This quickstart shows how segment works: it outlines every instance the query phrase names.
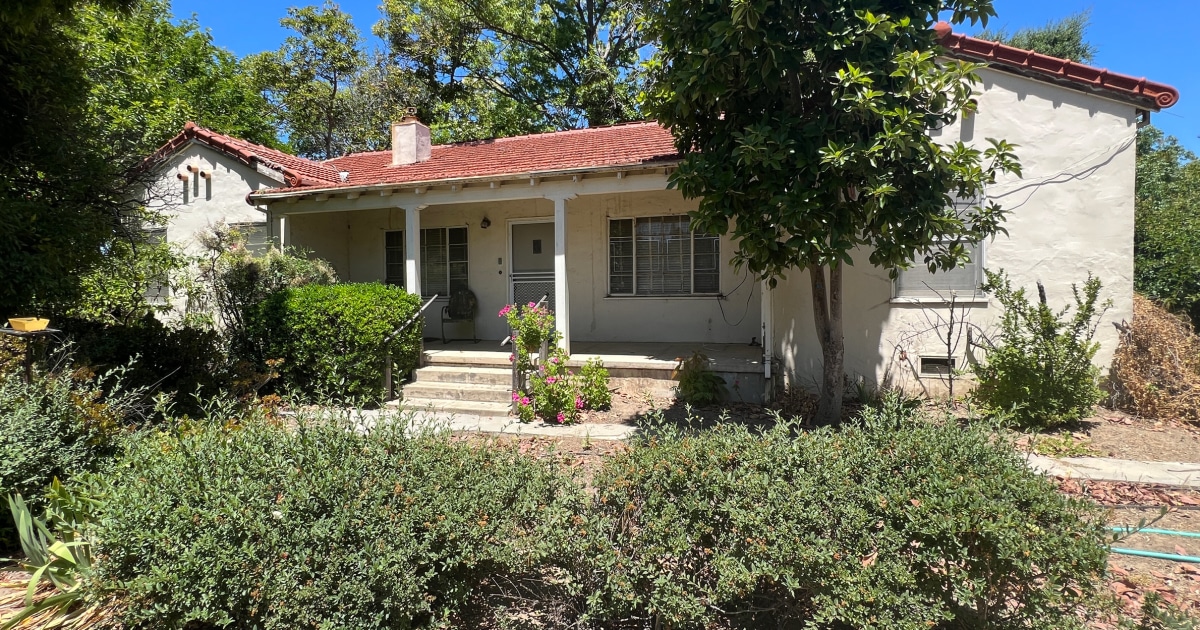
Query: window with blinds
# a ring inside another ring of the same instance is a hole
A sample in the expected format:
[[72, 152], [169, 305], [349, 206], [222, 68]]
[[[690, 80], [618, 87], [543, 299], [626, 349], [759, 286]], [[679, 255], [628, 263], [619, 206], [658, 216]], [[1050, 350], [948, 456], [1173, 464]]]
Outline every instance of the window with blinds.
[[468, 288], [468, 272], [467, 227], [454, 227], [452, 228], [434, 228], [421, 230], [420, 242], [422, 293], [426, 296], [438, 295], [449, 296], [455, 291]]
[[633, 295], [644, 296], [718, 294], [720, 270], [719, 237], [690, 231], [690, 219], [686, 216], [664, 216], [624, 219], [611, 219], [609, 223], [609, 295]]
[[404, 231], [385, 231], [385, 284], [405, 287], [406, 273], [406, 262], [404, 246]]
[[[924, 262], [925, 254], [921, 252], [914, 256], [913, 267], [900, 271], [895, 282], [895, 297], [902, 298], [941, 300], [948, 300], [952, 294], [958, 299], [975, 299], [983, 296], [979, 288], [983, 281], [983, 247], [981, 243], [967, 244], [966, 248], [971, 261], [953, 269], [930, 272]], [[954, 207], [956, 212], [963, 216], [981, 203], [979, 200], [962, 199], [955, 202]]]

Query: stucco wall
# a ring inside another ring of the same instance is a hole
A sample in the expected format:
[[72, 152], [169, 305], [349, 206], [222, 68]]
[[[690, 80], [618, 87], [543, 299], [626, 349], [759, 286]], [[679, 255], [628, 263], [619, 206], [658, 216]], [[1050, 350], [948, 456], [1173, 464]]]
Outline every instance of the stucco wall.
[[[265, 224], [266, 218], [264, 213], [246, 203], [245, 198], [249, 191], [281, 185], [237, 161], [200, 144], [190, 143], [155, 170], [156, 179], [148, 191], [147, 206], [169, 217], [167, 228], [167, 241], [178, 245], [191, 255], [203, 252], [195, 236], [217, 224], [252, 223]], [[188, 165], [211, 170], [212, 176], [207, 180], [185, 170]], [[190, 177], [186, 183], [177, 180], [177, 174], [182, 172]]]
[[[745, 343], [760, 335], [760, 303], [757, 284], [725, 265], [719, 281], [725, 300], [709, 297], [646, 298], [607, 298], [608, 274], [606, 218], [682, 214], [695, 207], [674, 191], [665, 191], [584, 196], [566, 201], [568, 234], [567, 251], [572, 341], [635, 341]], [[421, 228], [464, 226], [468, 227], [469, 283], [481, 304], [477, 324], [481, 338], [498, 341], [507, 334], [505, 323], [494, 315], [509, 301], [509, 222], [540, 218], [553, 222], [554, 203], [544, 198], [488, 203], [435, 205], [421, 211]], [[405, 212], [398, 208], [296, 215], [288, 218], [292, 242], [331, 262], [345, 282], [383, 281], [384, 275], [384, 231], [405, 228]], [[426, 335], [438, 336], [440, 304], [435, 304], [429, 313]], [[721, 253], [727, 260], [734, 249], [727, 238], [721, 241]], [[492, 222], [488, 230], [479, 227], [485, 215]]]
[[[970, 120], [949, 127], [934, 135], [948, 143], [958, 140], [985, 149], [987, 137], [1002, 138], [1016, 144], [1024, 178], [1008, 177], [991, 187], [987, 194], [1011, 212], [1005, 226], [1009, 232], [984, 245], [984, 266], [1007, 271], [1015, 285], [1033, 288], [1038, 279], [1044, 283], [1050, 302], [1058, 307], [1072, 302], [1071, 284], [1083, 282], [1090, 271], [1104, 282], [1102, 298], [1114, 300], [1099, 327], [1096, 340], [1102, 345], [1095, 362], [1108, 366], [1118, 341], [1113, 322], [1132, 319], [1134, 202], [1135, 108], [1096, 96], [993, 70], [982, 70], [978, 113]], [[918, 377], [919, 356], [946, 356], [934, 333], [921, 334], [935, 317], [931, 304], [905, 304], [892, 301], [892, 284], [884, 270], [871, 267], [862, 251], [845, 274], [846, 373], [877, 383], [888, 382], [910, 389], [940, 391], [945, 384], [938, 377]], [[775, 344], [786, 380], [808, 387], [820, 379], [820, 350], [814, 332], [807, 274], [795, 273], [779, 284], [772, 297]], [[984, 302], [967, 309], [969, 321], [992, 330], [999, 312], [996, 304]], [[966, 342], [963, 338], [956, 353], [960, 367], [965, 360]]]

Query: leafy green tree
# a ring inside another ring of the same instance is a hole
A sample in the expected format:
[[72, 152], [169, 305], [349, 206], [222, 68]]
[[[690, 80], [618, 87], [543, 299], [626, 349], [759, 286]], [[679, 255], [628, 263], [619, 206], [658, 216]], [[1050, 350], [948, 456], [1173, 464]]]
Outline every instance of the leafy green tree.
[[119, 13], [95, 5], [83, 7], [75, 33], [91, 76], [95, 78], [88, 93], [88, 111], [111, 154], [136, 163], [179, 132], [187, 120], [234, 136], [270, 146], [278, 145], [272, 112], [238, 59], [232, 53], [215, 45], [210, 34], [191, 18], [175, 23], [167, 0], [140, 0], [127, 12]]
[[414, 78], [422, 90], [413, 104], [436, 125], [446, 119], [445, 134], [456, 140], [607, 124], [641, 118], [637, 100], [644, 84], [639, 51], [648, 45], [640, 20], [645, 2], [638, 0], [387, 0], [383, 6], [385, 17], [375, 31], [389, 42], [393, 62]]
[[252, 59], [257, 79], [278, 117], [281, 131], [295, 152], [318, 159], [327, 159], [351, 152], [384, 148], [389, 144], [389, 122], [399, 117], [399, 105], [391, 97], [399, 87], [391, 69], [380, 63], [372, 65], [363, 47], [361, 35], [348, 14], [331, 1], [320, 7], [290, 8], [280, 24], [294, 31], [278, 51], [263, 53]]
[[1194, 322], [1200, 322], [1200, 212], [1200, 164], [1193, 153], [1180, 146], [1176, 138], [1164, 135], [1160, 129], [1150, 126], [1139, 130], [1137, 142], [1135, 249], [1135, 286], [1137, 290], [1176, 311], [1188, 314]]
[[727, 4], [668, 0], [649, 16], [650, 33], [662, 43], [654, 58], [650, 113], [671, 130], [684, 159], [670, 181], [687, 197], [701, 200], [691, 216], [694, 228], [719, 235], [731, 230], [737, 246], [735, 261], [772, 284], [792, 270], [807, 271], [811, 282], [814, 319], [823, 359], [822, 389], [816, 420], [827, 424], [839, 421], [844, 387], [842, 314], [843, 272], [857, 251], [873, 265], [894, 270], [921, 259], [931, 270], [952, 268], [968, 259], [967, 245], [1003, 231], [1004, 210], [991, 201], [956, 210], [955, 199], [977, 200], [1000, 173], [1020, 171], [1010, 144], [992, 138], [986, 150], [934, 141], [927, 133], [972, 110], [971, 92], [977, 65], [955, 61], [940, 62], [933, 25], [940, 11], [952, 11], [954, 22], [981, 21], [994, 14], [990, 0], [748, 0]]
[[[100, 246], [111, 234], [124, 198], [120, 191], [120, 178], [86, 115], [88, 95], [96, 81], [89, 72], [85, 56], [71, 35], [81, 3], [68, 0], [34, 0], [0, 3], [0, 218], [0, 278], [0, 317], [31, 313], [37, 300], [44, 304], [71, 299], [78, 291], [77, 275], [100, 259]], [[129, 8], [128, 0], [109, 0], [95, 3], [111, 9]]]
[[1041, 27], [1021, 29], [1011, 34], [1003, 29], [982, 31], [976, 37], [991, 41], [996, 41], [1016, 47], [1083, 63], [1091, 63], [1097, 51], [1096, 47], [1086, 41], [1085, 36], [1091, 17], [1089, 9], [1056, 21], [1052, 21]]

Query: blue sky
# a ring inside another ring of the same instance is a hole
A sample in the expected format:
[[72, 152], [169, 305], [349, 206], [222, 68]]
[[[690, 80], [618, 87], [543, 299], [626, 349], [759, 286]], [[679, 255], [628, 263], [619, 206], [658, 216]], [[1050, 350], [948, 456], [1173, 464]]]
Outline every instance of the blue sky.
[[[1153, 123], [1194, 151], [1200, 152], [1200, 74], [1193, 68], [1198, 49], [1191, 43], [1195, 24], [1200, 23], [1200, 2], [1191, 0], [995, 0], [998, 17], [988, 24], [1012, 31], [1029, 26], [1040, 26], [1049, 21], [1091, 8], [1092, 20], [1087, 37], [1098, 49], [1095, 65], [1114, 71], [1148, 78], [1173, 85], [1181, 92], [1180, 103], [1153, 116]], [[278, 24], [288, 7], [311, 3], [270, 0], [174, 0], [173, 7], [176, 16], [183, 18], [195, 12], [202, 27], [210, 29], [216, 43], [240, 55], [277, 49], [288, 33]], [[379, 19], [378, 0], [342, 0], [339, 6], [353, 17], [357, 26], [375, 43], [380, 43], [369, 35], [371, 27]], [[971, 33], [980, 29], [961, 26], [959, 30]]]

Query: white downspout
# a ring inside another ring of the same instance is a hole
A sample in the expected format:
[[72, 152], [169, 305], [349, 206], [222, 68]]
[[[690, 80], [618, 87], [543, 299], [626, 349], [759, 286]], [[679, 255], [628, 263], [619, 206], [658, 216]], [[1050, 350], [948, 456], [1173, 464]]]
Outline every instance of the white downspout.
[[764, 379], [767, 390], [763, 396], [769, 400], [769, 396], [773, 393], [771, 385], [774, 342], [772, 289], [767, 281], [761, 281], [761, 315]]

